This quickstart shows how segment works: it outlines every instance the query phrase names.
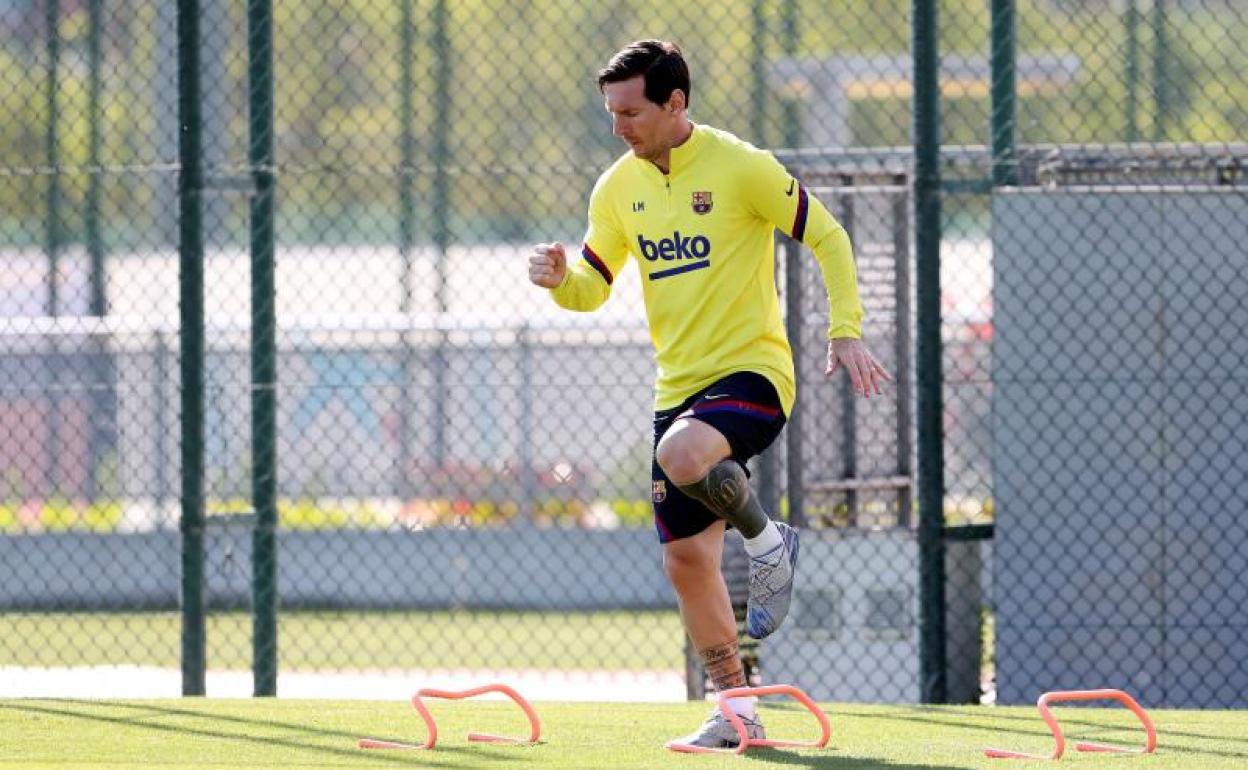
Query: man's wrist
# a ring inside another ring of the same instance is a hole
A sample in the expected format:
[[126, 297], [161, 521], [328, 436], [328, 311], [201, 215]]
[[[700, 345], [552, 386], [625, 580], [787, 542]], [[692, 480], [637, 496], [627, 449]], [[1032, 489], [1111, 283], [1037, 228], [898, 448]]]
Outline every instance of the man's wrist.
[[829, 323], [827, 335], [828, 340], [849, 338], [854, 339], [862, 339], [862, 333], [861, 324], [852, 318], [829, 318]]

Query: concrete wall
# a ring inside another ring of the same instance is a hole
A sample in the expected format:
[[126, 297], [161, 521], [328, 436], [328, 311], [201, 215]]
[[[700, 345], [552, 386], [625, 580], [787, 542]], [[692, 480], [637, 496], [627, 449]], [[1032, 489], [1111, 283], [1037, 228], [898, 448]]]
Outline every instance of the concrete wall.
[[1248, 704], [1248, 555], [1248, 289], [1248, 198], [1233, 193], [1144, 191], [1124, 193], [1040, 191], [998, 194], [994, 200], [995, 314], [993, 385], [996, 534], [995, 555], [998, 693], [1000, 703], [1031, 703], [1043, 690], [1106, 687], [1125, 688], [1150, 706], [1245, 708]]
[[[418, 532], [282, 532], [278, 544], [280, 601], [283, 607], [354, 608], [496, 608], [546, 610], [582, 610], [673, 607], [675, 598], [662, 572], [657, 538], [649, 529], [602, 531], [560, 529], [472, 530], [447, 529]], [[168, 609], [178, 607], [180, 591], [180, 541], [176, 531], [135, 534], [49, 534], [0, 537], [0, 611], [72, 609], [95, 610]], [[250, 604], [251, 532], [245, 525], [211, 526], [206, 545], [206, 589], [211, 607], [245, 608]]]
[[[918, 546], [913, 530], [859, 531], [803, 531], [792, 613], [784, 626], [761, 643], [762, 667], [765, 681], [794, 683], [816, 700], [912, 703], [923, 699], [919, 667], [919, 609]], [[979, 701], [980, 677], [981, 542], [947, 542], [946, 573], [947, 696], [952, 703], [971, 703]]]

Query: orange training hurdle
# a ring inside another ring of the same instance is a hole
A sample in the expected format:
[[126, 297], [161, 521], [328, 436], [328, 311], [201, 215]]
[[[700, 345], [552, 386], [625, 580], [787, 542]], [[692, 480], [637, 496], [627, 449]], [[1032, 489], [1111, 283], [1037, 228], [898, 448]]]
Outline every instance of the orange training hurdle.
[[[822, 748], [827, 745], [830, 735], [830, 726], [826, 714], [800, 689], [791, 685], [769, 685], [760, 687], [743, 687], [727, 689], [718, 694], [717, 701], [719, 710], [727, 718], [737, 731], [739, 743], [736, 749], [722, 749], [699, 747], [670, 741], [665, 747], [673, 751], [687, 753], [728, 753], [743, 754], [749, 747]], [[820, 737], [812, 741], [766, 739], [748, 740], [746, 729], [740, 718], [732, 711], [727, 702], [729, 698], [774, 695], [789, 695], [806, 707], [815, 717], [821, 729]]]
[[1055, 741], [1054, 752], [1048, 756], [995, 748], [985, 748], [985, 755], [991, 758], [1047, 759], [1056, 760], [1061, 758], [1065, 750], [1066, 742], [1059, 724], [1048, 704], [1064, 701], [1080, 701], [1109, 699], [1118, 701], [1135, 714], [1145, 729], [1146, 741], [1143, 749], [1134, 749], [1090, 742], [1076, 742], [1076, 751], [1089, 752], [1140, 753], [1154, 753], [1158, 741], [1154, 725], [1145, 710], [1127, 693], [1116, 689], [1097, 689], [1093, 690], [1058, 691], [1046, 692], [1038, 698], [1037, 706], [1042, 717], [1051, 730]]
[[423, 702], [423, 698], [458, 699], [468, 698], [490, 692], [497, 692], [506, 695], [520, 707], [529, 721], [530, 731], [528, 738], [503, 736], [473, 732], [468, 733], [467, 740], [475, 742], [510, 743], [517, 744], [536, 744], [540, 738], [540, 722], [535, 710], [516, 690], [504, 684], [493, 683], [462, 691], [451, 691], [429, 688], [420, 689], [411, 699], [412, 704], [426, 725], [427, 737], [423, 745], [410, 744], [367, 738], [359, 739], [358, 746], [362, 749], [408, 749], [412, 750], [433, 749], [438, 737], [436, 723], [431, 713]]

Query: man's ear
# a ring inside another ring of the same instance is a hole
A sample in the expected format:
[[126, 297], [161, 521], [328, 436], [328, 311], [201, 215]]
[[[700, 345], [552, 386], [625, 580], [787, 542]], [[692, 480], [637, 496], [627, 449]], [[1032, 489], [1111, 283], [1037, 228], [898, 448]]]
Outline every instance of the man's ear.
[[678, 88], [672, 91], [666, 106], [669, 111], [675, 112], [686, 107], [686, 98], [684, 92]]

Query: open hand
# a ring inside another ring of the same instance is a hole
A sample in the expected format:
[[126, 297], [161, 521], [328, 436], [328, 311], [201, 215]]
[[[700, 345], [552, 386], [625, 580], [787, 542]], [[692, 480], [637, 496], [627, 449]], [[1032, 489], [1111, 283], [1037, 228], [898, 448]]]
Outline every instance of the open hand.
[[868, 399], [873, 394], [882, 395], [882, 382], [892, 380], [891, 376], [874, 357], [862, 341], [854, 338], [829, 339], [826, 375], [831, 376], [842, 366], [847, 370], [855, 391]]

